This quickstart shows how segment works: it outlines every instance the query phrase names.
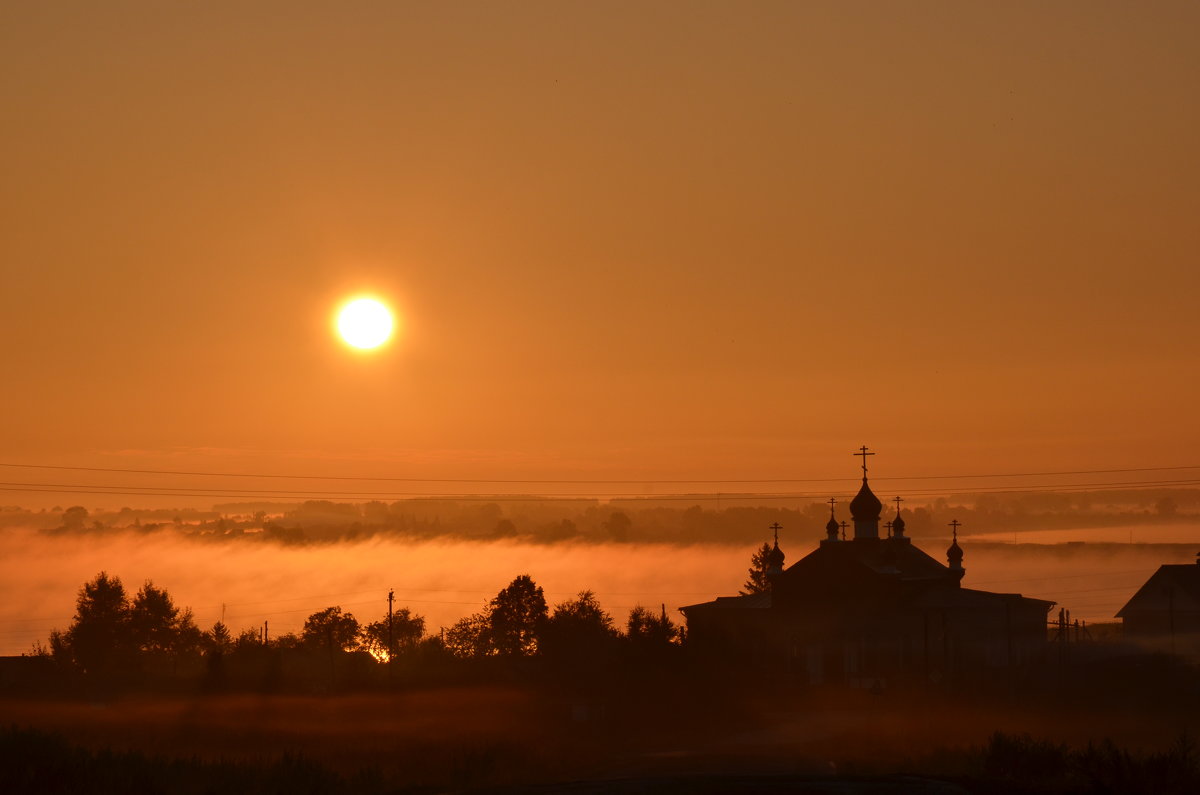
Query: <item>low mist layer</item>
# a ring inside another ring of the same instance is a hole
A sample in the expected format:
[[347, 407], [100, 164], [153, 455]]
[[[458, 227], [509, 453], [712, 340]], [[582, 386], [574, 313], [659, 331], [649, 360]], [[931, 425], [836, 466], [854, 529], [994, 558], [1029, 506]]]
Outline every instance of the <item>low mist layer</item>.
[[[368, 621], [385, 616], [387, 590], [395, 588], [397, 605], [425, 616], [430, 633], [476, 611], [516, 575], [528, 572], [545, 590], [551, 606], [589, 588], [620, 625], [633, 605], [665, 606], [675, 618], [677, 607], [737, 593], [745, 580], [755, 546], [558, 543], [368, 540], [311, 546], [207, 543], [169, 533], [111, 533], [66, 537], [9, 529], [0, 535], [0, 576], [6, 584], [7, 600], [0, 618], [0, 654], [20, 654], [70, 623], [79, 586], [103, 569], [135, 589], [147, 578], [168, 589], [179, 605], [191, 607], [202, 629], [222, 618], [235, 630], [269, 623], [271, 636], [300, 629], [307, 615], [335, 604]], [[1092, 622], [1113, 620], [1113, 615], [1161, 563], [1192, 562], [1195, 552], [1190, 546], [1151, 545], [1003, 544], [965, 541], [965, 586], [1050, 599], [1071, 610], [1073, 617]], [[946, 540], [930, 539], [916, 542], [937, 559], [943, 558]], [[811, 550], [808, 546], [783, 544], [789, 565]]]

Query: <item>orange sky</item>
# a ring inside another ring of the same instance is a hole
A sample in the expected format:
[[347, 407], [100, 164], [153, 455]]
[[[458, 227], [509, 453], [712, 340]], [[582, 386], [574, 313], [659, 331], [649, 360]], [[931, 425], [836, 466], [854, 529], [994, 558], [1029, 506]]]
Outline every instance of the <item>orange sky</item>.
[[[864, 442], [881, 451], [874, 470], [889, 475], [1196, 464], [1200, 182], [1200, 4], [1074, 3], [321, 3], [8, 3], [0, 12], [0, 328], [0, 461], [94, 466], [476, 478], [709, 478], [854, 476], [853, 449]], [[378, 356], [352, 356], [329, 335], [329, 313], [343, 297], [373, 291], [403, 311], [403, 338]], [[5, 491], [0, 503], [55, 504], [65, 500]], [[0, 480], [57, 482], [52, 474], [4, 471]]]

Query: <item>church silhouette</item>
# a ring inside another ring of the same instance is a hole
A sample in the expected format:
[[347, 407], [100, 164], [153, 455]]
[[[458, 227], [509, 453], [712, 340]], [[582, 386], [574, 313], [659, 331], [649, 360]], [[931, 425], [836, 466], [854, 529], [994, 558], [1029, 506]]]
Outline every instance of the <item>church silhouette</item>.
[[881, 538], [879, 530], [883, 505], [868, 485], [866, 457], [874, 454], [862, 447], [862, 487], [849, 505], [854, 536], [845, 538], [846, 524], [837, 520], [833, 499], [825, 537], [815, 549], [788, 568], [777, 538], [767, 558], [768, 591], [726, 598], [680, 608], [686, 617], [689, 644], [703, 654], [731, 662], [784, 673], [795, 684], [839, 684], [874, 689], [900, 682], [966, 680], [1004, 668], [1014, 669], [1042, 661], [1047, 647], [1047, 614], [1055, 602], [962, 587], [964, 553], [957, 540], [958, 520], [952, 521], [953, 536], [943, 565], [911, 542], [897, 501], [896, 515], [887, 526], [890, 534]]

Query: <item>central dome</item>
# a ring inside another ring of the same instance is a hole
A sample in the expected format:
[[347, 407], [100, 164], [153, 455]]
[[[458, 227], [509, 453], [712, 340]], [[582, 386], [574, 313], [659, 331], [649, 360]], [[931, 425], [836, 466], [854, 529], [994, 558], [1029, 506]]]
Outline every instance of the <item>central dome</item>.
[[868, 485], [867, 480], [864, 476], [862, 485], [858, 493], [850, 503], [852, 518], [857, 522], [878, 522], [883, 507], [881, 501], [873, 494]]

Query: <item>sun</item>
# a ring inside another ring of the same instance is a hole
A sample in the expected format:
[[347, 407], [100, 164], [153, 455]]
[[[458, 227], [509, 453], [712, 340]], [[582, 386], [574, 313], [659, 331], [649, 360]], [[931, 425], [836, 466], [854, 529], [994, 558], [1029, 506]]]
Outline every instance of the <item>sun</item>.
[[388, 307], [378, 300], [371, 298], [357, 298], [344, 305], [338, 313], [336, 325], [338, 333], [347, 344], [355, 348], [365, 350], [377, 348], [387, 342], [392, 335], [394, 324], [393, 316]]

